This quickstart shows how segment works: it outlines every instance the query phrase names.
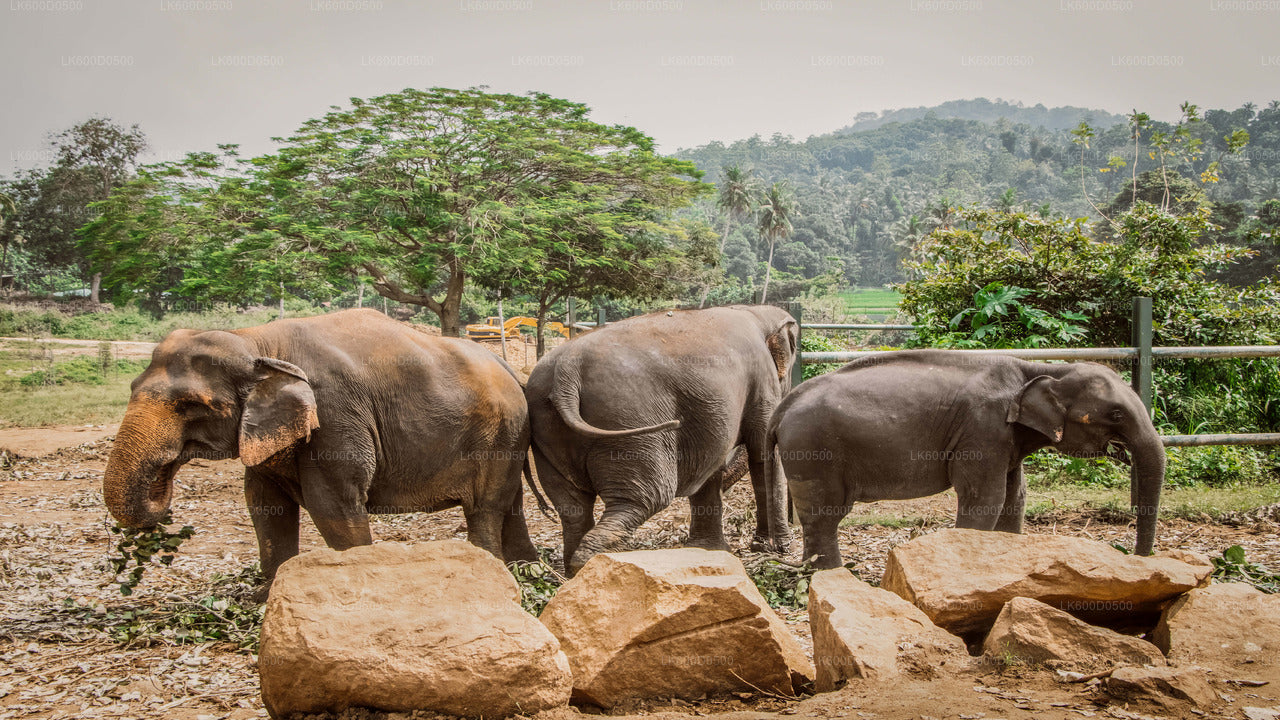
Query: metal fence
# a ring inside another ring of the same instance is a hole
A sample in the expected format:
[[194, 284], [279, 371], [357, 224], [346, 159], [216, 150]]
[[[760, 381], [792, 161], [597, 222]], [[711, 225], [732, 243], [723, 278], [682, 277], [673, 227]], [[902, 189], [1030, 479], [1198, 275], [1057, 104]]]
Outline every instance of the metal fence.
[[[1280, 357], [1280, 346], [1156, 347], [1152, 347], [1152, 307], [1150, 298], [1135, 298], [1133, 304], [1133, 345], [1128, 347], [1098, 348], [1053, 348], [974, 350], [960, 349], [946, 351], [958, 353], [991, 353], [1031, 360], [1078, 360], [1125, 361], [1133, 364], [1132, 386], [1150, 412], [1153, 404], [1152, 369], [1154, 359], [1204, 359]], [[1163, 445], [1170, 447], [1217, 445], [1280, 445], [1280, 433], [1256, 433], [1252, 434], [1211, 434], [1162, 436]], [[862, 357], [895, 352], [889, 351], [801, 352], [792, 372], [792, 386], [802, 381], [803, 364], [846, 363]], [[804, 323], [801, 305], [794, 303], [790, 311], [800, 325], [801, 333], [808, 330], [915, 330], [912, 325]]]

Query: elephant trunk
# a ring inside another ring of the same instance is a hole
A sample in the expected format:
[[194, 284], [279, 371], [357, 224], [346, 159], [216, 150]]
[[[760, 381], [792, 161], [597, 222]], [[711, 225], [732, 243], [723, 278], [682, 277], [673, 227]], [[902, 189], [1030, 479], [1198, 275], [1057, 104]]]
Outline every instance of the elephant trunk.
[[148, 528], [157, 525], [168, 510], [172, 496], [172, 481], [177, 468], [182, 443], [179, 418], [173, 412], [146, 406], [136, 406], [128, 410], [116, 436], [103, 478], [103, 498], [112, 516], [123, 526], [133, 528]]
[[1158, 434], [1152, 429], [1141, 432], [1140, 439], [1131, 440], [1127, 447], [1132, 460], [1131, 473], [1131, 504], [1136, 516], [1136, 530], [1135, 553], [1139, 555], [1150, 555], [1154, 547], [1159, 503], [1166, 465], [1166, 453]]

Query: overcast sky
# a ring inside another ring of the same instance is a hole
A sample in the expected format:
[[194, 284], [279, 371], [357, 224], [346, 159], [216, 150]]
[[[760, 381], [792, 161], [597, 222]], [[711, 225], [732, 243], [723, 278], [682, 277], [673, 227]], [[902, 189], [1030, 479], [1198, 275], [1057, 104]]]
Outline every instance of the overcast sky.
[[0, 139], [0, 175], [45, 162], [44, 136], [97, 114], [142, 127], [154, 147], [150, 159], [171, 159], [221, 143], [239, 143], [249, 153], [270, 151], [272, 136], [288, 135], [303, 121], [347, 100], [413, 87], [486, 85], [500, 91], [538, 90], [589, 104], [597, 121], [634, 125], [657, 139], [663, 150], [779, 132], [801, 138], [847, 126], [857, 113], [983, 96], [1033, 104], [1089, 106], [1122, 113], [1137, 108], [1171, 120], [1181, 100], [1227, 109], [1280, 97], [1280, 0], [889, 0], [865, 2], [846, 0], [598, 0], [590, 3], [543, 0], [252, 0], [0, 0], [0, 94], [4, 108]]

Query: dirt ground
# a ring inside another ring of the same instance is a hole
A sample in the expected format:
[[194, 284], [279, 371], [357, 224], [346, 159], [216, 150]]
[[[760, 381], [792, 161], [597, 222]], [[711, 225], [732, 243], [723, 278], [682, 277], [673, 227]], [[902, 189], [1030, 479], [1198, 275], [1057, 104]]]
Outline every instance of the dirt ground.
[[[216, 719], [263, 717], [253, 655], [231, 644], [124, 646], [90, 625], [84, 618], [198, 596], [214, 573], [233, 575], [256, 560], [256, 545], [241, 491], [238, 461], [194, 461], [178, 473], [174, 518], [197, 529], [171, 566], [150, 569], [133, 597], [120, 596], [105, 560], [115, 541], [99, 491], [111, 440], [98, 439], [36, 458], [12, 458], [0, 474], [0, 709], [0, 718], [108, 717]], [[854, 718], [965, 718], [1192, 717], [1190, 707], [1174, 713], [1109, 705], [1094, 685], [1058, 684], [1051, 669], [1000, 668], [978, 663], [970, 670], [933, 680], [909, 678], [886, 684], [856, 682], [837, 692], [792, 700], [755, 695], [669, 703], [639, 703], [622, 711], [637, 715], [682, 719], [711, 714], [729, 718], [792, 716]], [[925, 521], [910, 527], [867, 526], [843, 529], [843, 550], [863, 578], [879, 578], [888, 549], [916, 534], [948, 525], [955, 501], [946, 495], [922, 500], [868, 505], [865, 513], [921, 516]], [[1161, 524], [1161, 547], [1184, 547], [1216, 556], [1229, 545], [1241, 544], [1252, 561], [1280, 568], [1280, 525], [1266, 519], [1236, 527], [1178, 521]], [[1280, 707], [1280, 674], [1276, 667], [1248, 666], [1229, 676], [1215, 674], [1219, 690], [1233, 701], [1198, 717], [1242, 717], [1240, 707]], [[407, 541], [465, 537], [460, 510], [381, 517], [374, 520], [375, 538]], [[1083, 535], [1104, 541], [1130, 540], [1131, 528], [1088, 515], [1062, 513], [1030, 527], [1029, 532]], [[689, 506], [683, 499], [644, 525], [631, 544], [637, 548], [678, 546], [686, 530]], [[741, 481], [728, 494], [726, 526], [736, 550], [743, 551], [754, 523], [749, 485]], [[559, 524], [539, 515], [531, 497], [525, 498], [536, 545], [557, 548]], [[807, 618], [802, 611], [785, 615], [791, 629], [809, 645]], [[302, 549], [323, 547], [316, 530], [304, 519]], [[41, 432], [74, 439], [84, 436], [77, 429], [53, 428]], [[1241, 687], [1223, 680], [1269, 680], [1265, 687]], [[581, 712], [573, 709], [544, 714], [547, 720]], [[0, 431], [0, 447], [10, 444], [9, 435], [23, 431]], [[354, 711], [349, 717], [384, 717]]]

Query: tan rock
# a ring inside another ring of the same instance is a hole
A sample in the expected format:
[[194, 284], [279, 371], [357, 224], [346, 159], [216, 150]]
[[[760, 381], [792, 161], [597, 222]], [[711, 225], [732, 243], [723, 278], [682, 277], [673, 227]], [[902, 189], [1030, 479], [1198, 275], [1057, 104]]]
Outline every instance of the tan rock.
[[609, 708], [631, 698], [664, 697], [694, 698], [709, 693], [757, 688], [785, 695], [794, 694], [798, 684], [812, 680], [814, 672], [800, 645], [757, 590], [738, 559], [727, 552], [683, 549], [596, 554], [570, 581], [564, 584], [542, 612], [541, 619], [559, 640], [573, 670], [575, 700]]
[[998, 661], [1010, 656], [1028, 663], [1039, 663], [1052, 660], [1088, 666], [1126, 664], [1164, 666], [1167, 662], [1157, 646], [1141, 639], [1090, 625], [1061, 610], [1031, 598], [1014, 598], [1004, 605], [983, 645], [985, 655]]
[[1194, 668], [1144, 667], [1117, 667], [1104, 682], [1104, 688], [1108, 695], [1119, 700], [1129, 702], [1146, 702], [1168, 711], [1175, 710], [1188, 703], [1201, 708], [1210, 707], [1218, 703], [1220, 698], [1210, 685], [1202, 670]]
[[317, 550], [292, 558], [281, 566], [271, 589], [263, 623], [259, 668], [264, 704], [274, 718], [294, 713], [339, 712], [351, 706], [398, 712], [428, 710], [451, 715], [500, 717], [566, 705], [571, 689], [568, 661], [553, 634], [520, 607], [518, 585], [499, 559], [465, 541], [447, 540], [410, 545], [386, 542], [343, 551]]
[[1268, 595], [1245, 583], [1216, 583], [1204, 588], [1192, 590], [1177, 600], [1165, 610], [1152, 635], [1155, 643], [1174, 661], [1191, 662], [1212, 667], [1233, 667], [1243, 663], [1276, 663], [1280, 653], [1280, 595]]
[[1207, 584], [1213, 567], [1205, 556], [1183, 552], [1145, 557], [1127, 555], [1104, 543], [1071, 536], [1029, 535], [961, 529], [944, 529], [895, 547], [888, 556], [882, 586], [916, 605], [940, 627], [957, 634], [988, 630], [1006, 603], [1015, 597], [1034, 598], [1079, 616], [1122, 619], [1159, 612], [1168, 601], [1190, 590]]
[[948, 665], [958, 668], [968, 665], [969, 657], [961, 639], [935, 626], [922, 611], [894, 594], [872, 586], [856, 578], [843, 567], [815, 573], [809, 587], [809, 615], [813, 641], [817, 692], [828, 692], [836, 689], [837, 684], [852, 678], [885, 679], [908, 673], [934, 674], [938, 668]]

